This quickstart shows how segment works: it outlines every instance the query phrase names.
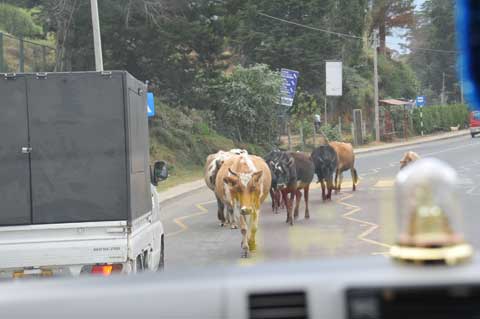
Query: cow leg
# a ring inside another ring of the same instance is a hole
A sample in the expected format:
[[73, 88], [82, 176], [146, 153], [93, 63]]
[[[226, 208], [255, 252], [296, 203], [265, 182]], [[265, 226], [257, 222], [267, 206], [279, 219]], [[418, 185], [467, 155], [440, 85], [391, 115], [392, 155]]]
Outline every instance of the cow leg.
[[294, 218], [297, 219], [299, 215], [299, 209], [301, 201], [302, 196], [301, 189], [297, 189], [295, 193], [296, 197], [295, 201], [295, 205]]
[[340, 172], [339, 175], [338, 187], [338, 191], [340, 194], [342, 184], [343, 182], [343, 172]]
[[240, 226], [242, 237], [241, 247], [242, 249], [241, 257], [243, 258], [247, 258], [248, 256], [249, 249], [247, 232], [248, 230], [248, 228], [246, 220], [246, 216], [242, 214], [240, 214]]
[[238, 227], [235, 218], [235, 213], [234, 211], [235, 207], [228, 206], [227, 209], [227, 213], [229, 217], [229, 221], [231, 229], [237, 229]]
[[331, 200], [331, 196], [333, 188], [334, 188], [333, 181], [333, 175], [331, 176], [329, 176], [327, 180], [327, 188], [328, 190], [327, 199]]
[[256, 249], [256, 234], [258, 226], [259, 212], [260, 214], [260, 212], [256, 210], [251, 213], [250, 217], [250, 221], [249, 230], [250, 230], [248, 238], [248, 243], [250, 251], [255, 251]]
[[309, 202], [309, 185], [306, 185], [308, 186], [304, 188], [304, 192], [305, 210], [305, 219], [309, 219], [310, 218], [309, 211], [308, 200]]
[[220, 222], [220, 226], [222, 227], [225, 225], [225, 221], [224, 210], [225, 206], [224, 204], [216, 194], [215, 194], [217, 202], [217, 217]]
[[352, 167], [350, 171], [351, 171], [352, 185], [353, 183], [352, 190], [355, 191], [356, 191], [357, 175], [357, 173], [354, 167]]
[[287, 215], [286, 223], [291, 223], [289, 224], [293, 225], [292, 208], [293, 204], [293, 192], [289, 198], [289, 195], [290, 191], [289, 191], [285, 189], [281, 191], [283, 192], [282, 193], [286, 207]]
[[334, 186], [335, 190], [335, 194], [338, 194], [339, 190], [338, 180], [339, 176], [339, 169], [336, 169], [335, 174]]
[[322, 200], [325, 201], [327, 199], [325, 189], [325, 183], [323, 178], [320, 182], [322, 190]]
[[281, 195], [280, 191], [277, 190], [274, 192], [275, 206], [276, 207], [274, 213], [277, 214], [278, 214], [281, 203], [282, 202]]
[[272, 202], [272, 212], [274, 212], [275, 214], [277, 202], [276, 201], [276, 193], [271, 187], [270, 191], [270, 195]]

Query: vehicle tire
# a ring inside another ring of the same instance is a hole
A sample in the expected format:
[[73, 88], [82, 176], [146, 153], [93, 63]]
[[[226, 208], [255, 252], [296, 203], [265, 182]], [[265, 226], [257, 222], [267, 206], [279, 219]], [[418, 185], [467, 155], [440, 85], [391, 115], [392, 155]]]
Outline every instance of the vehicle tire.
[[162, 235], [161, 240], [161, 244], [160, 257], [158, 271], [163, 271], [164, 269], [164, 254], [164, 235]]

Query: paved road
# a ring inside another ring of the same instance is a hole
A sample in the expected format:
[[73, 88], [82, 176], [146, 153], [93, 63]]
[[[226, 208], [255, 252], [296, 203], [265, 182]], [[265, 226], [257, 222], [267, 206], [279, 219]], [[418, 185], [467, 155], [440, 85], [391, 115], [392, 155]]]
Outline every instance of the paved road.
[[240, 231], [219, 227], [216, 217], [216, 203], [212, 192], [205, 188], [164, 203], [163, 210], [163, 219], [167, 234], [166, 243], [166, 258], [167, 270], [171, 267], [240, 264], [249, 264], [273, 260], [299, 260], [311, 258], [327, 258], [360, 255], [378, 255], [380, 259], [394, 241], [397, 222], [394, 212], [393, 180], [399, 168], [398, 162], [406, 150], [413, 150], [425, 157], [436, 157], [445, 161], [457, 169], [460, 177], [460, 195], [464, 211], [465, 231], [469, 240], [476, 248], [480, 248], [480, 188], [480, 139], [472, 139], [468, 136], [453, 139], [382, 151], [357, 155], [356, 165], [361, 179], [356, 192], [352, 192], [350, 174], [345, 172], [344, 185], [342, 192], [327, 203], [322, 202], [320, 189], [316, 183], [311, 193], [310, 208], [311, 219], [307, 220], [303, 218], [303, 202], [300, 211], [300, 217], [292, 228], [285, 223], [285, 210], [277, 215], [272, 213], [269, 200], [263, 204], [260, 217], [260, 228], [257, 234], [257, 242], [258, 250], [248, 259], [240, 259]]

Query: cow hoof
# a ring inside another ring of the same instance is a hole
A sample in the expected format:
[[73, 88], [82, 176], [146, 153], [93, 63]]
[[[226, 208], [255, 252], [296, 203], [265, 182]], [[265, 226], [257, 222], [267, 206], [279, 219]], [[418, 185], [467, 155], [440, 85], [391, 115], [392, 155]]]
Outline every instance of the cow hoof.
[[248, 258], [249, 256], [249, 250], [247, 249], [243, 249], [241, 253], [241, 258]]
[[236, 229], [239, 227], [235, 224], [232, 224], [231, 227], [231, 229]]
[[305, 215], [305, 219], [310, 219], [310, 215], [308, 213], [306, 214]]

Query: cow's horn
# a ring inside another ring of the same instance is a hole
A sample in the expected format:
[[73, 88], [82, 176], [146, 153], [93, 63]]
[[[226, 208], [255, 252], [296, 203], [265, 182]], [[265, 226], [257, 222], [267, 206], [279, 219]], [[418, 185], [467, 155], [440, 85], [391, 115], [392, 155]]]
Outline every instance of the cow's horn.
[[232, 175], [237, 176], [239, 175], [230, 168], [228, 168], [228, 170]]

